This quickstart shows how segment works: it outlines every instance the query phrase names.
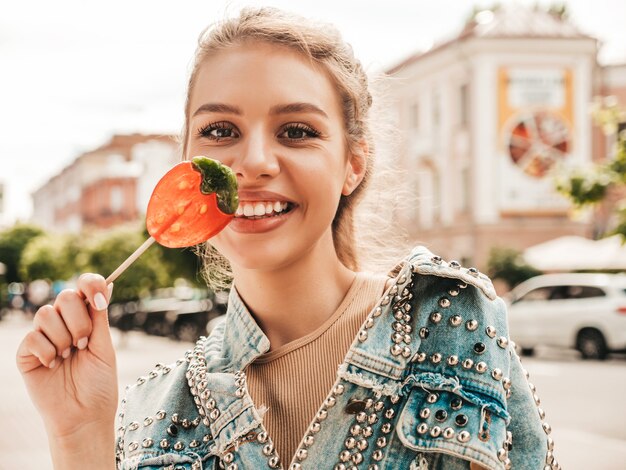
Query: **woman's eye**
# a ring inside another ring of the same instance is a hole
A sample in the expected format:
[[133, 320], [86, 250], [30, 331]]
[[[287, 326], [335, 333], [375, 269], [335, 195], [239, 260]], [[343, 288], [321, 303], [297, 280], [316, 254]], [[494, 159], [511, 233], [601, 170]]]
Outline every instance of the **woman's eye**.
[[213, 123], [199, 129], [198, 134], [203, 137], [213, 140], [218, 141], [222, 139], [235, 138], [239, 136], [236, 130], [230, 125], [226, 123]]
[[307, 126], [301, 125], [294, 125], [284, 128], [283, 130], [279, 135], [280, 138], [291, 140], [303, 140], [317, 137], [321, 134], [313, 129]]

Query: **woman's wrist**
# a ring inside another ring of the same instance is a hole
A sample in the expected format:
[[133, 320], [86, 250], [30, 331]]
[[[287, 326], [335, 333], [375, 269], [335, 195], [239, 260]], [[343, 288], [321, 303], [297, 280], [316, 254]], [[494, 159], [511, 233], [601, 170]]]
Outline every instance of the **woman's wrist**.
[[89, 468], [95, 470], [113, 470], [115, 466], [115, 435], [113, 422], [109, 423], [90, 423], [81, 426], [71, 433], [63, 435], [56, 435], [49, 434], [49, 444], [54, 468], [68, 470]]

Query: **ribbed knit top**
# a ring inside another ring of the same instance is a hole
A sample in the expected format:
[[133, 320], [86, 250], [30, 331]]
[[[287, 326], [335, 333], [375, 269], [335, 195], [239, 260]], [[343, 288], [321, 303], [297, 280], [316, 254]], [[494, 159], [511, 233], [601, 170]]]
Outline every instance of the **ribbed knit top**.
[[[267, 407], [264, 424], [284, 465], [288, 465], [307, 429], [335, 381], [337, 370], [367, 316], [384, 291], [386, 276], [359, 272], [336, 311], [316, 330], [307, 335], [260, 356], [246, 370], [249, 392], [257, 408]], [[307, 312], [297, 312], [303, 316]]]

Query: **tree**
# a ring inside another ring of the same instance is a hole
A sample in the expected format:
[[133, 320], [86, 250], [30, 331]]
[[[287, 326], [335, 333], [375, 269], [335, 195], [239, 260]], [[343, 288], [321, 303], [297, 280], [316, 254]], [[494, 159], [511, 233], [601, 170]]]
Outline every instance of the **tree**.
[[78, 266], [76, 262], [80, 248], [77, 237], [68, 235], [48, 234], [43, 234], [30, 240], [24, 249], [19, 264], [19, 274], [24, 281], [29, 282], [38, 279], [46, 279], [50, 281], [63, 280], [68, 280], [77, 273]]
[[568, 197], [579, 208], [597, 206], [602, 203], [609, 205], [615, 217], [614, 227], [608, 229], [604, 235], [620, 234], [625, 243], [626, 241], [626, 111], [620, 109], [614, 96], [602, 99], [596, 99], [592, 109], [592, 114], [596, 123], [601, 126], [605, 134], [615, 136], [614, 156], [608, 160], [585, 169], [578, 168], [559, 177], [556, 182], [557, 190]]
[[523, 260], [521, 252], [517, 250], [508, 248], [495, 247], [491, 249], [487, 265], [487, 274], [493, 279], [500, 279], [506, 282], [511, 289], [520, 283], [541, 273], [542, 272], [529, 265]]
[[[81, 271], [88, 271], [100, 273], [105, 277], [114, 271], [145, 239], [139, 230], [125, 227], [99, 234], [89, 241], [79, 258]], [[137, 260], [115, 281], [114, 298], [118, 301], [134, 300], [151, 290], [171, 285], [173, 280], [164, 262], [160, 251], [151, 247]]]
[[24, 280], [19, 273], [19, 265], [24, 250], [30, 241], [44, 233], [42, 229], [33, 225], [21, 224], [17, 224], [10, 228], [0, 232], [0, 260], [6, 267], [6, 271], [4, 276], [6, 283], [16, 282], [20, 282]]

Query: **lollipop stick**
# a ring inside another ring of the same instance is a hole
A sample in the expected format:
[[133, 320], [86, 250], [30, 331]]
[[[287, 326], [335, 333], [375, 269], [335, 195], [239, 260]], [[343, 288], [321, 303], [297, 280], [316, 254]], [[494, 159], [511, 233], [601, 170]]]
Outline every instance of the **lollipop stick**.
[[112, 273], [106, 278], [107, 285], [115, 281], [127, 268], [149, 248], [156, 240], [151, 236], [140, 246]]

